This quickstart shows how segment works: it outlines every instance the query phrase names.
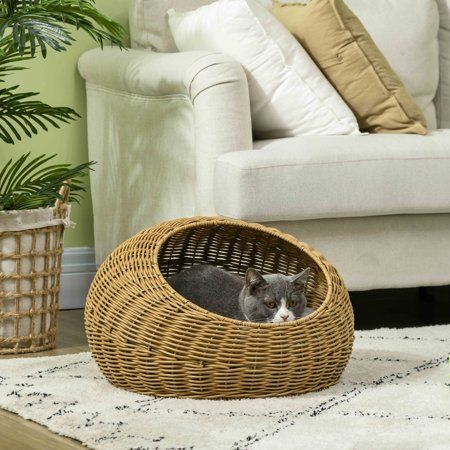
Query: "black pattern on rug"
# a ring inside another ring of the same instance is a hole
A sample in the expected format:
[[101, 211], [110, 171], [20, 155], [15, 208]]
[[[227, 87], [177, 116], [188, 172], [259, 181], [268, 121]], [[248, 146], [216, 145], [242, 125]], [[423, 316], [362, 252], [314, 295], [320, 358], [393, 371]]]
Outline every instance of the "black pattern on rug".
[[[329, 431], [328, 423], [339, 422], [344, 430], [356, 420], [377, 421], [377, 428], [389, 430], [391, 425], [413, 426], [411, 433], [420, 428], [430, 434], [413, 438], [423, 440], [423, 448], [433, 448], [430, 439], [440, 438], [450, 440], [449, 411], [420, 405], [413, 411], [396, 409], [395, 401], [405, 404], [412, 392], [432, 390], [436, 403], [449, 389], [448, 373], [443, 369], [448, 360], [448, 338], [450, 327], [443, 328], [440, 337], [435, 327], [427, 329], [406, 329], [404, 334], [380, 336], [377, 332], [358, 332], [349, 366], [338, 384], [326, 390], [294, 397], [232, 401], [210, 401], [148, 397], [131, 393], [114, 387], [107, 382], [89, 353], [48, 358], [0, 360], [0, 407], [10, 410], [44, 425], [53, 431], [77, 439], [96, 450], [167, 450], [171, 449], [216, 450], [266, 449], [281, 442], [283, 450], [298, 449], [292, 437], [307, 420], [308, 426], [320, 422]], [[382, 402], [373, 406], [372, 401], [387, 389], [398, 389], [399, 399], [392, 398], [393, 406], [386, 408]], [[302, 449], [312, 448], [315, 437], [302, 427]], [[363, 438], [352, 435], [347, 436], [352, 448], [368, 448]], [[325, 448], [333, 450], [335, 446], [331, 437]], [[397, 439], [394, 430], [391, 439]]]
[[439, 358], [434, 358], [419, 366], [415, 367], [405, 372], [393, 373], [379, 378], [371, 383], [363, 385], [361, 388], [355, 388], [348, 391], [337, 397], [333, 397], [327, 401], [320, 404], [316, 407], [311, 407], [299, 412], [292, 411], [286, 411], [284, 415], [278, 419], [279, 427], [269, 433], [263, 430], [255, 435], [249, 436], [242, 440], [236, 443], [232, 450], [237, 450], [250, 447], [257, 442], [268, 436], [276, 434], [296, 424], [295, 420], [301, 416], [306, 415], [313, 417], [320, 415], [345, 402], [349, 402], [354, 398], [362, 394], [366, 389], [383, 384], [391, 383], [396, 380], [403, 379], [413, 374], [438, 367], [448, 361], [448, 356], [447, 354]]

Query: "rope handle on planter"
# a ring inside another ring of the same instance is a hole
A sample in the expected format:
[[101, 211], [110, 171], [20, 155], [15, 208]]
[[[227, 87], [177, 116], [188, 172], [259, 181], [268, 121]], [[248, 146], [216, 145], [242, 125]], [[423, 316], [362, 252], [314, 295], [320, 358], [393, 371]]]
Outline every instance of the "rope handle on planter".
[[62, 198], [58, 198], [55, 203], [55, 216], [63, 219], [67, 218], [68, 212], [68, 204], [70, 192], [70, 184], [71, 180], [66, 180], [59, 190], [59, 194]]

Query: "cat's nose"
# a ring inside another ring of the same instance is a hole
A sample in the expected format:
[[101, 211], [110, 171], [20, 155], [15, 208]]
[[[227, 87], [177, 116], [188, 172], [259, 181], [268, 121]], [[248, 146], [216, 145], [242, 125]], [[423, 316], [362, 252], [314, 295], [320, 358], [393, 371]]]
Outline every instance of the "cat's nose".
[[280, 315], [280, 317], [284, 320], [282, 321], [286, 321], [289, 317], [289, 315], [287, 314], [282, 314], [284, 315]]

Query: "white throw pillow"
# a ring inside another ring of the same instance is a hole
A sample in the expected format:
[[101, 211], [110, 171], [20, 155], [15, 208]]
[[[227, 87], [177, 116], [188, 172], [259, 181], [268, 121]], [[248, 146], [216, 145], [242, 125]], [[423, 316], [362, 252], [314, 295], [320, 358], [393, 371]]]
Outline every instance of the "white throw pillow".
[[173, 9], [169, 11], [169, 24], [176, 44], [180, 51], [201, 50], [218, 51], [229, 55], [243, 65], [248, 77], [254, 134], [258, 139], [318, 134], [351, 134], [359, 132], [356, 119], [351, 111], [298, 42], [257, 0], [219, 0], [188, 13], [177, 13]]

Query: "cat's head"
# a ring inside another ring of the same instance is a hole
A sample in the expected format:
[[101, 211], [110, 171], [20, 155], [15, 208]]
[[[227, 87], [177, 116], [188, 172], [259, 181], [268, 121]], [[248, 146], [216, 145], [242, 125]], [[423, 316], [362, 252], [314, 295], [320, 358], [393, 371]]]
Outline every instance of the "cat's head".
[[240, 306], [244, 315], [249, 321], [256, 322], [280, 323], [294, 320], [300, 318], [306, 307], [307, 301], [305, 294], [305, 288], [308, 278], [310, 269], [308, 268], [299, 274], [288, 276], [278, 274], [262, 275], [255, 269], [249, 268], [246, 273], [245, 284], [240, 295]]

